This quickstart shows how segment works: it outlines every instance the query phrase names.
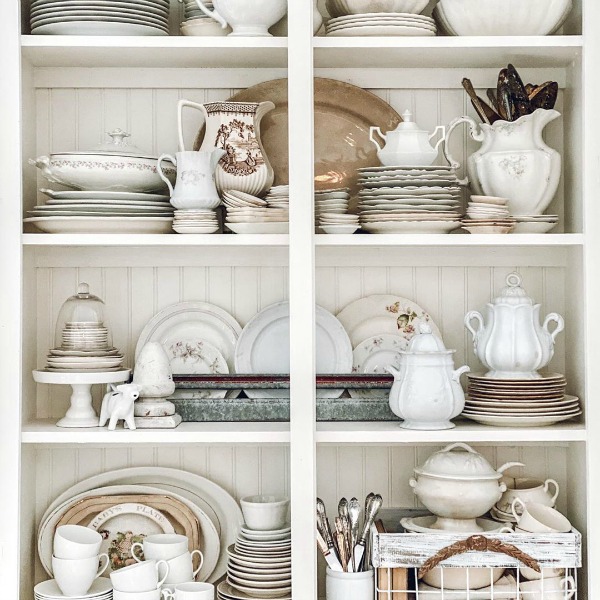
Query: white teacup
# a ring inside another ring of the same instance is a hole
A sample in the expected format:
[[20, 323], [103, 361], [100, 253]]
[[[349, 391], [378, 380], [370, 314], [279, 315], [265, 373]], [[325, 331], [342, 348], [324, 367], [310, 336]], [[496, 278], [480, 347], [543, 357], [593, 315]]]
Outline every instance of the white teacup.
[[55, 533], [53, 547], [53, 555], [58, 558], [63, 559], [78, 559], [96, 557], [99, 555], [102, 539], [101, 535], [97, 532], [89, 528], [77, 525], [64, 525], [57, 528]]
[[573, 577], [570, 576], [566, 577], [544, 578], [539, 580], [520, 582], [520, 588], [522, 600], [566, 600], [572, 597], [576, 590], [576, 585]]
[[131, 553], [134, 559], [138, 562], [142, 562], [135, 552], [138, 547], [143, 551], [145, 559], [160, 560], [166, 561], [177, 557], [188, 551], [189, 544], [187, 536], [176, 534], [156, 534], [145, 537], [143, 543], [135, 542], [131, 548]]
[[156, 590], [141, 592], [126, 592], [115, 590], [113, 590], [113, 600], [158, 600], [167, 599], [171, 596], [167, 590], [154, 589]]
[[289, 499], [280, 496], [268, 495], [255, 495], [245, 497], [240, 500], [240, 503], [245, 522], [249, 529], [261, 531], [275, 530], [283, 528], [286, 524], [289, 505]]
[[544, 568], [540, 573], [528, 567], [523, 567], [519, 569], [521, 577], [522, 577], [529, 581], [538, 580], [543, 577], [548, 579], [553, 578], [562, 577], [566, 571], [562, 568]]
[[189, 582], [176, 585], [172, 594], [170, 596], [176, 600], [214, 600], [214, 585], [206, 582]]
[[[571, 524], [567, 518], [555, 509], [538, 503], [529, 503], [525, 504], [520, 498], [515, 498], [511, 506], [512, 513], [516, 521], [519, 528], [528, 532], [535, 533], [569, 532], [572, 528]], [[522, 514], [518, 514], [517, 507], [521, 507]]]
[[[509, 513], [511, 510], [512, 503], [517, 496], [522, 501], [526, 503], [536, 502], [547, 506], [554, 507], [560, 490], [559, 485], [555, 480], [551, 479], [542, 480], [526, 477], [518, 478], [502, 478], [507, 484], [507, 489], [497, 503], [496, 508], [502, 512]], [[552, 486], [552, 492], [550, 491]]]
[[[107, 569], [109, 562], [108, 554], [102, 554], [98, 556], [76, 559], [63, 559], [52, 556], [52, 566], [54, 577], [59, 588], [65, 596], [85, 596], [95, 580]], [[102, 558], [106, 559], [102, 567]]]
[[[193, 550], [195, 551], [185, 553], [168, 561], [167, 562], [169, 569], [168, 575], [165, 580], [165, 584], [179, 584], [194, 581], [196, 576], [200, 571], [203, 564], [203, 553], [199, 550]], [[199, 565], [195, 571], [193, 568], [193, 558], [195, 554], [199, 557]]]
[[[143, 562], [133, 564], [110, 573], [110, 578], [115, 591], [132, 593], [149, 592], [159, 589], [163, 584], [169, 573], [169, 567], [166, 561], [147, 560]], [[166, 573], [163, 577], [159, 579], [159, 569], [162, 565]]]

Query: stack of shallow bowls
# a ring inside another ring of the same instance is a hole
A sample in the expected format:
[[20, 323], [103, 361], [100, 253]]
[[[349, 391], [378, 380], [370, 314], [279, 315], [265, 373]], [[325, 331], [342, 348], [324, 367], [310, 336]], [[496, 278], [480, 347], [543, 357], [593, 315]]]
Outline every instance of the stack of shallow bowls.
[[319, 219], [320, 229], [327, 234], [353, 234], [359, 227], [359, 219], [358, 215], [350, 214], [326, 213], [321, 213]]
[[[184, 9], [184, 20], [181, 24], [181, 34], [188, 36], [227, 36], [232, 30], [228, 27], [224, 28], [216, 21], [207, 15], [200, 9], [196, 0], [185, 0]], [[213, 11], [213, 3], [205, 0], [204, 4], [208, 10]]]
[[289, 185], [279, 185], [271, 188], [265, 197], [265, 200], [268, 206], [274, 208], [278, 208], [289, 209]]
[[55, 0], [32, 0], [30, 16], [31, 32], [35, 34], [76, 35], [131, 35], [135, 36], [160, 35], [169, 35], [169, 0], [130, 0], [125, 4], [118, 0], [77, 0], [77, 2], [62, 2]]
[[526, 234], [524, 233], [546, 233], [552, 230], [558, 223], [559, 219], [558, 215], [520, 215], [513, 217], [516, 222], [512, 233]]
[[223, 202], [226, 207], [226, 227], [235, 233], [242, 234], [270, 234], [289, 233], [289, 208], [275, 208], [265, 200], [240, 191], [230, 190], [223, 193]]
[[467, 210], [467, 215], [468, 219], [463, 220], [463, 228], [471, 233], [510, 233], [514, 227], [515, 221], [510, 215], [508, 208], [508, 199], [504, 198], [487, 196], [471, 196], [471, 200], [468, 205]]
[[318, 223], [322, 213], [335, 214], [346, 214], [348, 210], [350, 198], [349, 188], [336, 188], [332, 189], [315, 191], [315, 218]]
[[181, 234], [211, 234], [219, 231], [219, 224], [215, 210], [177, 210], [174, 215], [173, 230]]

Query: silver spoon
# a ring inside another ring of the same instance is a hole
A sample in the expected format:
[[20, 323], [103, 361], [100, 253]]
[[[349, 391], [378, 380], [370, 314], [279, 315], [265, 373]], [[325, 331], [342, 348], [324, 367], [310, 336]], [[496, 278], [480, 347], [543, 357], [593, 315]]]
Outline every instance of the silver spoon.
[[359, 566], [363, 557], [366, 543], [369, 532], [377, 514], [382, 505], [383, 500], [380, 494], [376, 494], [371, 500], [365, 519], [361, 534], [357, 544], [356, 552], [355, 552]]
[[342, 497], [339, 502], [338, 505], [338, 514], [341, 518], [346, 519], [348, 518], [348, 500], [344, 497]]
[[350, 529], [351, 539], [350, 544], [352, 559], [353, 571], [356, 572], [357, 568], [354, 549], [358, 539], [359, 525], [361, 510], [360, 504], [357, 498], [352, 498], [349, 503], [348, 508], [348, 513], [350, 524]]
[[331, 529], [326, 513], [326, 509], [323, 501], [318, 497], [316, 501], [316, 506], [317, 518], [320, 523], [321, 532], [330, 550], [331, 549], [335, 548], [332, 534]]

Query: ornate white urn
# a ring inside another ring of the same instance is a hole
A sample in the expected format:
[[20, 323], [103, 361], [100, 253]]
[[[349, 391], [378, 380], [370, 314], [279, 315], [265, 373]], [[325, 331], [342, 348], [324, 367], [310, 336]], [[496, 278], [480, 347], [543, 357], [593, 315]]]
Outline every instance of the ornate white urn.
[[[507, 285], [493, 301], [487, 304], [487, 323], [478, 311], [470, 311], [465, 317], [465, 325], [472, 334], [475, 354], [488, 370], [486, 377], [502, 379], [536, 379], [540, 377], [537, 371], [549, 363], [554, 353], [554, 346], [557, 335], [564, 329], [564, 319], [556, 313], [549, 313], [540, 325], [540, 304], [534, 304], [521, 285], [522, 279], [518, 273], [512, 273], [505, 278]], [[555, 322], [556, 326], [553, 331], [548, 330], [551, 322]], [[472, 325], [473, 320], [478, 323], [477, 329]]]

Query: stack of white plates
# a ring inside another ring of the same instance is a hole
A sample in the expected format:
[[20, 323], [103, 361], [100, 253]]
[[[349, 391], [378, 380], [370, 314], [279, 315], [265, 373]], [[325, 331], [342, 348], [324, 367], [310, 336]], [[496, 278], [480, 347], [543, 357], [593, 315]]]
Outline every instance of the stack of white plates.
[[58, 585], [54, 579], [45, 581], [36, 585], [34, 589], [34, 594], [35, 600], [62, 600], [69, 598], [72, 600], [112, 600], [113, 596], [113, 588], [109, 578], [101, 577], [94, 581], [90, 589], [87, 594], [80, 596], [67, 596], [63, 595]]
[[40, 230], [52, 233], [161, 233], [170, 231], [173, 213], [173, 208], [169, 202], [169, 197], [158, 194], [102, 191], [81, 191], [77, 190], [61, 191], [39, 190], [49, 198], [45, 204], [37, 206], [27, 213], [32, 216], [23, 221], [32, 223]]
[[61, 346], [49, 351], [47, 369], [54, 371], [102, 372], [118, 370], [122, 367], [123, 357], [119, 350], [109, 345], [109, 335], [108, 328], [101, 323], [91, 322], [67, 322], [63, 328]]
[[359, 219], [358, 215], [350, 214], [326, 213], [321, 213], [319, 219], [319, 224], [320, 228], [324, 233], [331, 234], [353, 234], [359, 227]]
[[515, 221], [510, 215], [508, 207], [508, 199], [504, 198], [488, 196], [472, 196], [467, 208], [467, 215], [468, 219], [463, 220], [463, 228], [471, 233], [510, 233], [514, 227]]
[[289, 229], [289, 208], [274, 208], [265, 200], [240, 191], [231, 190], [223, 193], [223, 202], [226, 207], [226, 227], [235, 233], [243, 234], [288, 233]]
[[460, 190], [455, 172], [452, 168], [447, 166], [397, 167], [368, 167], [359, 169], [359, 182], [362, 186], [359, 196], [359, 206], [361, 227], [368, 232], [377, 233], [445, 233], [460, 227]]
[[168, 35], [169, 0], [128, 0], [125, 4], [119, 0], [33, 0], [31, 4], [30, 21], [32, 34], [79, 35], [131, 35], [135, 36], [160, 35]]
[[219, 222], [215, 211], [211, 210], [177, 210], [174, 215], [173, 226], [173, 230], [181, 234], [211, 234], [219, 231]]
[[[196, 0], [185, 0], [184, 9], [184, 20], [181, 24], [181, 34], [191, 36], [227, 36], [232, 30], [228, 27], [224, 28], [216, 21], [207, 15], [200, 9]], [[208, 10], [213, 11], [213, 3], [209, 1], [204, 1], [204, 4]]]
[[333, 36], [434, 36], [438, 33], [434, 19], [421, 15], [406, 13], [366, 13], [344, 16], [330, 19], [326, 25], [326, 34]]
[[289, 599], [291, 594], [291, 535], [289, 527], [274, 531], [260, 531], [252, 530], [242, 526], [236, 543], [228, 548], [229, 559], [226, 582], [222, 582], [217, 588], [218, 600], [244, 600], [249, 597], [259, 600], [268, 600], [274, 598]]
[[265, 197], [266, 202], [269, 207], [278, 208], [282, 208], [289, 209], [289, 185], [281, 185], [279, 186], [275, 186], [271, 188]]
[[550, 231], [558, 224], [559, 218], [557, 215], [526, 215], [513, 217], [516, 222], [512, 233], [526, 234], [524, 233], [546, 233]]
[[572, 418], [581, 414], [578, 397], [565, 395], [566, 379], [562, 374], [551, 374], [537, 379], [494, 379], [479, 375], [468, 375], [468, 394], [463, 415], [470, 419], [484, 424], [498, 426], [542, 426], [549, 425]]

